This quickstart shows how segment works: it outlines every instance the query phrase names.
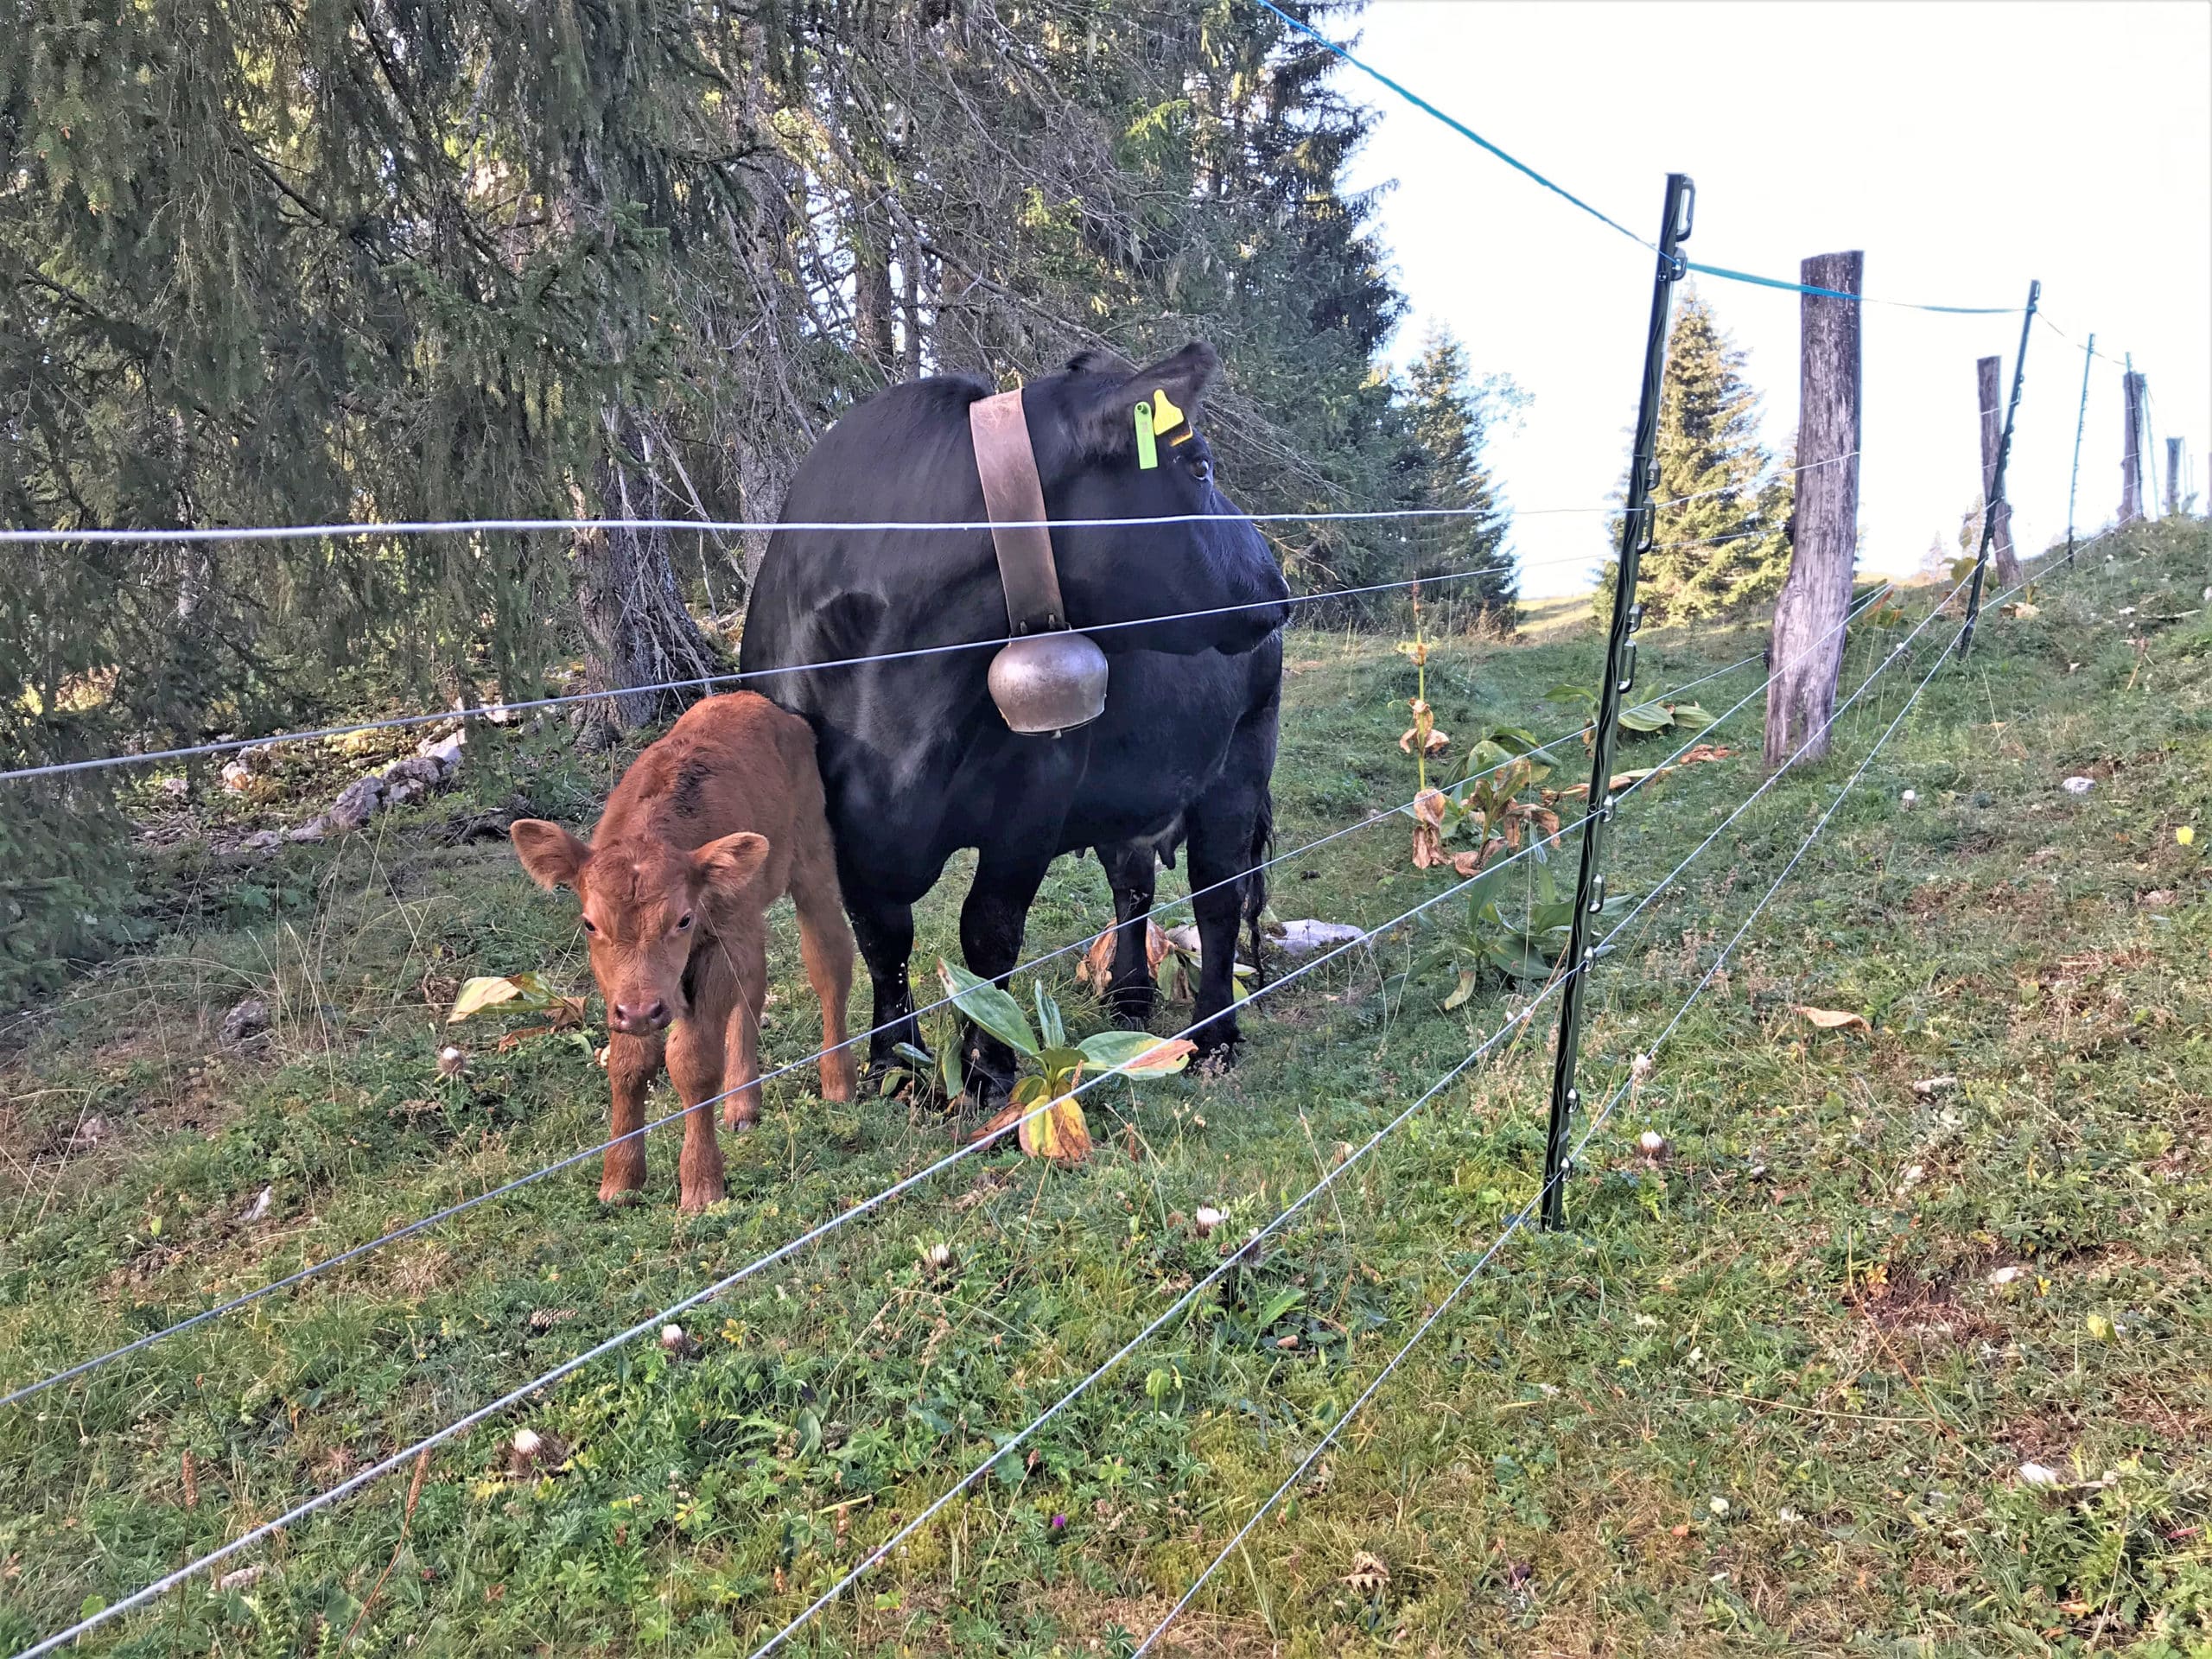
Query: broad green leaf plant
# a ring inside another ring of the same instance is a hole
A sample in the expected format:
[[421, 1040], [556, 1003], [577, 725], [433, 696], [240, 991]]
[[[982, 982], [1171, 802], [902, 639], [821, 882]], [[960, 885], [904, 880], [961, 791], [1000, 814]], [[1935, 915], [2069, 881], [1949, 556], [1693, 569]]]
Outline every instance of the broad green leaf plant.
[[1147, 1032], [1109, 1030], [1071, 1041], [1059, 1007], [1039, 982], [1034, 988], [1035, 1027], [1013, 996], [1000, 987], [941, 958], [939, 978], [959, 1013], [1039, 1067], [1016, 1083], [1007, 1108], [987, 1122], [974, 1138], [988, 1140], [1014, 1127], [1024, 1154], [1070, 1165], [1081, 1160], [1092, 1145], [1080, 1103], [1071, 1097], [1087, 1069], [1119, 1073], [1133, 1080], [1171, 1075], [1185, 1069], [1197, 1046], [1186, 1039], [1164, 1040]]

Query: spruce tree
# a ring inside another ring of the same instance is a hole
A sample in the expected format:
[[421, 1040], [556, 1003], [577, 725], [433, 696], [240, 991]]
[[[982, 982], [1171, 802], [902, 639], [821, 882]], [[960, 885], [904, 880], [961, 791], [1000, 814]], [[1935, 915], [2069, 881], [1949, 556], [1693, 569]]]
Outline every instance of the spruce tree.
[[[1136, 359], [1209, 335], [1228, 365], [1206, 410], [1224, 482], [1254, 509], [1338, 508], [1421, 496], [1402, 467], [1408, 420], [1377, 362], [1404, 306], [1374, 232], [1374, 201], [1342, 181], [1370, 118], [1335, 90], [1329, 52], [1239, 0], [1086, 0], [996, 10], [928, 0], [735, 6], [726, 0], [617, 0], [582, 8], [471, 1], [330, 9], [257, 0], [58, 1], [28, 10], [0, 44], [0, 521], [23, 527], [265, 524], [372, 519], [625, 516], [773, 519], [797, 463], [842, 412], [896, 378], [957, 370], [1012, 384], [1099, 346]], [[0, 766], [253, 732], [465, 695], [528, 696], [553, 662], [581, 655], [594, 687], [681, 679], [711, 665], [685, 605], [714, 589], [705, 538], [609, 533], [0, 550]], [[121, 855], [101, 773], [34, 797], [19, 790], [0, 823], [0, 958], [53, 966], [94, 950], [80, 918], [112, 917]], [[1400, 575], [1389, 538], [1366, 525], [1287, 527], [1274, 537], [1295, 582], [1317, 588]], [[712, 550], [721, 610], [741, 596], [766, 537]], [[667, 717], [675, 700], [649, 696], [596, 704], [625, 726]], [[1328, 1], [1306, 13], [1336, 30], [1356, 7]]]
[[1506, 546], [1510, 521], [1482, 458], [1488, 423], [1496, 406], [1519, 395], [1507, 382], [1475, 382], [1462, 344], [1447, 331], [1432, 330], [1407, 372], [1403, 394], [1421, 505], [1465, 511], [1465, 516], [1427, 522], [1418, 534], [1419, 555], [1409, 574], [1423, 576], [1478, 570], [1483, 574], [1442, 587], [1439, 594], [1459, 605], [1481, 607], [1494, 624], [1510, 630], [1517, 618], [1518, 570]]
[[1745, 356], [1719, 326], [1709, 305], [1692, 288], [1678, 299], [1670, 333], [1656, 442], [1659, 468], [1653, 546], [1641, 559], [1639, 599], [1652, 621], [1682, 620], [1726, 614], [1778, 592], [1789, 564], [1789, 519], [1794, 502], [1794, 474], [1768, 474], [1771, 457], [1759, 441], [1759, 397], [1744, 375]]

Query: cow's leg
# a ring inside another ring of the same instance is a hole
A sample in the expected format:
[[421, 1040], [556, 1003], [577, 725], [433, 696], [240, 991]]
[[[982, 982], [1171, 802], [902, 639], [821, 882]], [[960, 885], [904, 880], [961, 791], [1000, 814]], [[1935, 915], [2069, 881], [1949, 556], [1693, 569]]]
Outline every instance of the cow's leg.
[[1147, 947], [1149, 919], [1155, 899], [1158, 860], [1154, 842], [1148, 838], [1099, 847], [1096, 855], [1107, 875], [1117, 918], [1110, 977], [1104, 1001], [1117, 1024], [1140, 1029], [1148, 1022], [1154, 1006], [1154, 987]]
[[[1005, 985], [1020, 957], [1027, 912], [1050, 864], [1050, 835], [1033, 839], [1026, 836], [984, 849], [961, 914], [962, 952], [970, 972]], [[987, 1110], [995, 1111], [1014, 1084], [1017, 1060], [1008, 1046], [965, 1021], [963, 1058], [971, 1097]]]
[[710, 942], [694, 957], [689, 1008], [667, 1033], [667, 1060], [671, 1078], [684, 1104], [684, 1132], [679, 1166], [679, 1209], [687, 1214], [701, 1211], [725, 1197], [724, 1161], [717, 1137], [714, 1103], [721, 1092], [725, 1067], [725, 1042], [740, 976], [724, 951]]
[[1269, 789], [1277, 734], [1277, 705], [1271, 698], [1241, 723], [1220, 779], [1185, 815], [1189, 833], [1188, 874], [1194, 896], [1201, 950], [1200, 982], [1196, 994], [1192, 1036], [1202, 1057], [1232, 1062], [1241, 1035], [1235, 1011], [1234, 967], [1240, 920], [1249, 916], [1257, 947], [1259, 912], [1266, 894], [1265, 879], [1258, 866], [1267, 858], [1272, 836], [1272, 810]]
[[610, 1033], [607, 1065], [612, 1095], [610, 1142], [603, 1156], [601, 1201], [615, 1202], [641, 1190], [645, 1186], [646, 1166], [644, 1129], [645, 1100], [652, 1083], [663, 1069], [664, 1036], [658, 1033], [644, 1037]]
[[833, 864], [824, 856], [796, 860], [791, 888], [796, 908], [803, 960], [809, 982], [822, 1007], [823, 1040], [819, 1071], [823, 1099], [831, 1102], [851, 1101], [855, 1087], [854, 1056], [848, 1044], [847, 1011], [850, 993], [855, 944], [838, 894]]
[[919, 1046], [921, 1040], [908, 980], [908, 967], [913, 946], [914, 931], [911, 905], [885, 899], [847, 878], [842, 884], [845, 906], [872, 984], [872, 1031], [869, 1036], [869, 1076], [877, 1077], [897, 1063], [895, 1046], [903, 1042]]
[[757, 931], [722, 944], [734, 979], [721, 1050], [722, 1075], [717, 1088], [722, 1092], [722, 1122], [731, 1128], [749, 1128], [758, 1122], [760, 1112], [759, 1036], [767, 985], [764, 931]]

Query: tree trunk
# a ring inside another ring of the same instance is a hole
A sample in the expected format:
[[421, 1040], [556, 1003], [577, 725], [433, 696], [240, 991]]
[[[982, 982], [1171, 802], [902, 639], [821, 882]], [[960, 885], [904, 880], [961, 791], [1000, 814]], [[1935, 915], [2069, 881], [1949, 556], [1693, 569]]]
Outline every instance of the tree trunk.
[[[729, 666], [693, 620], [679, 595], [669, 532], [594, 527], [578, 532], [574, 546], [578, 601], [584, 636], [586, 690], [618, 693], [581, 706], [585, 728], [602, 737], [666, 721], [714, 690], [705, 677], [728, 672]], [[610, 412], [606, 419], [610, 446], [597, 471], [601, 512], [623, 518], [646, 516], [657, 493], [644, 487], [644, 475], [632, 468], [644, 447], [638, 423], [626, 413]]]
[[909, 234], [906, 240], [901, 257], [903, 293], [901, 301], [904, 365], [904, 374], [908, 380], [918, 379], [924, 373], [922, 321], [923, 272], [925, 256], [917, 238]]
[[[1845, 642], [1842, 624], [1848, 611], [1856, 557], [1862, 304], [1807, 293], [1801, 302], [1801, 409], [1797, 453], [1805, 469], [1798, 474], [1791, 568], [1777, 601], [1770, 647], [1771, 669], [1763, 757], [1770, 772], [1789, 762], [1802, 744], [1808, 759], [1827, 753]], [[1801, 266], [1803, 284], [1855, 295], [1861, 292], [1864, 253], [1854, 251], [1808, 257]]]
[[[1986, 511], [1996, 490], [1996, 468], [2003, 411], [2000, 387], [2001, 358], [1991, 356], [1977, 359], [1977, 386], [1979, 406], [1983, 500]], [[2011, 533], [2010, 503], [2000, 501], [1996, 505], [1992, 554], [1997, 582], [2001, 588], [2017, 583], [2021, 574]]]
[[870, 224], [855, 242], [855, 341], [858, 351], [880, 372], [887, 382], [894, 377], [896, 360], [893, 323], [894, 303], [887, 240], [879, 228]]
[[[772, 523], [779, 519], [791, 477], [782, 457], [763, 442], [747, 442], [740, 443], [736, 458], [743, 518], [749, 524]], [[773, 533], [766, 530], [748, 530], [741, 534], [744, 575], [748, 602]]]
[[2180, 474], [2182, 467], [2183, 439], [2170, 436], [2166, 441], [2167, 474], [2165, 493], [2165, 515], [2170, 518], [2178, 516], [2181, 509]]
[[2143, 427], [2144, 376], [2129, 371], [2124, 377], [2124, 434], [2122, 467], [2122, 495], [2120, 511], [2120, 523], [2126, 525], [2143, 518], [2140, 467], [2140, 441]]

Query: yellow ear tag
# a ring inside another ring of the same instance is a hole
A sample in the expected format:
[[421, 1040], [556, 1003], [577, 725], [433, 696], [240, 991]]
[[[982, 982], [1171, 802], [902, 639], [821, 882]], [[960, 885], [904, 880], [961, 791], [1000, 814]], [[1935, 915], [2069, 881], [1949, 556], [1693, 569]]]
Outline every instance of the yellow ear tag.
[[1152, 401], [1153, 413], [1153, 429], [1155, 435], [1166, 435], [1185, 422], [1185, 414], [1171, 402], [1164, 390], [1156, 389]]

